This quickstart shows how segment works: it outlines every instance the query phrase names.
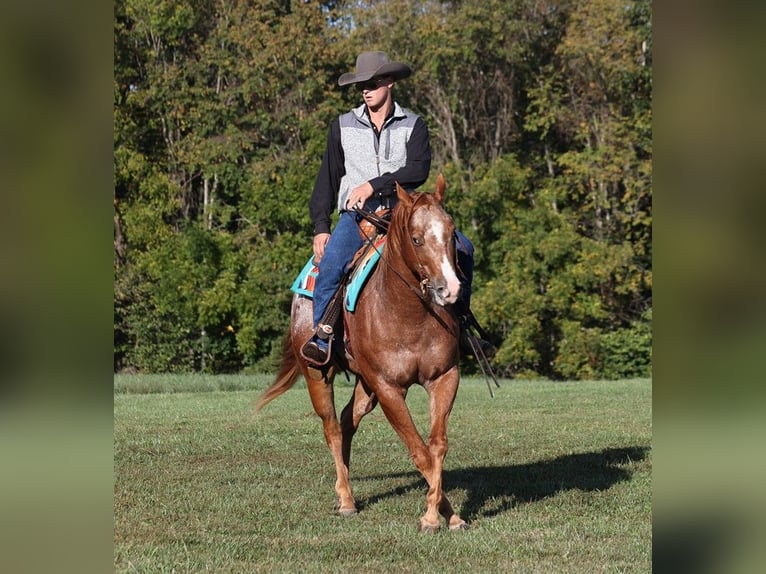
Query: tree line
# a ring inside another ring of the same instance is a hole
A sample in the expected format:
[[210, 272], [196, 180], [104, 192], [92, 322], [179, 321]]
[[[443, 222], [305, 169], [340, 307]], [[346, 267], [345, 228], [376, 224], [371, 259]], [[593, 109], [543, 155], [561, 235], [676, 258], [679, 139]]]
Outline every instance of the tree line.
[[560, 378], [617, 378], [650, 375], [652, 338], [651, 161], [652, 32], [649, 0], [329, 0], [115, 0], [114, 21], [114, 371], [211, 373], [272, 370], [288, 323], [292, 281], [312, 252], [308, 202], [332, 118], [360, 103], [357, 91], [337, 87], [337, 77], [353, 68], [357, 53], [376, 48], [413, 67], [413, 76], [395, 86], [395, 99], [423, 116], [431, 131], [433, 154], [431, 177], [422, 189], [430, 191], [439, 172], [448, 182], [447, 207], [461, 230], [477, 245], [473, 308], [500, 348], [493, 362], [500, 375]]

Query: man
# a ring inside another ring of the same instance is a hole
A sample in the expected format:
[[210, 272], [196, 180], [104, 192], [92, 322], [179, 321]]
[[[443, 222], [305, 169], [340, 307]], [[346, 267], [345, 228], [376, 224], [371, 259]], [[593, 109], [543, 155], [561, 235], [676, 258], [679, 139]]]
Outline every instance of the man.
[[[428, 129], [423, 119], [393, 100], [392, 91], [396, 81], [409, 77], [413, 71], [406, 64], [390, 61], [385, 53], [378, 51], [362, 52], [357, 58], [355, 72], [342, 74], [338, 81], [339, 86], [354, 85], [361, 93], [364, 103], [334, 120], [330, 126], [326, 148], [308, 207], [314, 227], [313, 251], [315, 264], [319, 267], [313, 294], [313, 320], [315, 334], [302, 348], [303, 358], [319, 367], [328, 361], [328, 342], [333, 334], [333, 325], [323, 322], [323, 317], [354, 255], [364, 242], [359, 232], [360, 216], [353, 209], [362, 207], [370, 211], [393, 207], [396, 202], [395, 181], [410, 193], [424, 183], [428, 177], [431, 161], [431, 153]], [[473, 266], [473, 246], [465, 236], [457, 232], [458, 263], [465, 276], [461, 299], [467, 314]], [[335, 206], [341, 214], [332, 235], [330, 231], [330, 216]], [[485, 349], [491, 351], [490, 343], [482, 342]]]

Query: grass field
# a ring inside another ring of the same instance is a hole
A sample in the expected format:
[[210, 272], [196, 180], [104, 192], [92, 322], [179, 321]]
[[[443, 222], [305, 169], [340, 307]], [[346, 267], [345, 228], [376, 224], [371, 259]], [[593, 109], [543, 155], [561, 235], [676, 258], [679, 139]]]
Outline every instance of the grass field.
[[[449, 424], [450, 450], [445, 463], [444, 486], [456, 510], [472, 524], [468, 531], [420, 535], [415, 528], [425, 505], [425, 484], [379, 408], [365, 418], [355, 439], [351, 473], [360, 513], [348, 519], [335, 515], [334, 467], [302, 381], [256, 416], [252, 410], [256, 398], [270, 381], [267, 377], [115, 376], [114, 415], [114, 568], [116, 572], [361, 572], [418, 573], [471, 571], [484, 573], [651, 572], [651, 380], [567, 383], [504, 381], [492, 400], [482, 379], [464, 378]], [[427, 395], [419, 386], [411, 390], [408, 402], [421, 432], [427, 434]], [[336, 402], [343, 407], [352, 387], [343, 380], [336, 385]]]

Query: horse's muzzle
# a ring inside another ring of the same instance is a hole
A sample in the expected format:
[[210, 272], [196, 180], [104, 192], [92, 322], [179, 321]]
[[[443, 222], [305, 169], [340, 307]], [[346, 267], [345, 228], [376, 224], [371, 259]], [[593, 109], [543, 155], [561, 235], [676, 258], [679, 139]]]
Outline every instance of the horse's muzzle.
[[460, 284], [458, 283], [457, 287], [450, 288], [448, 285], [442, 285], [440, 286], [432, 285], [432, 297], [435, 303], [441, 306], [453, 304], [457, 301], [461, 288]]

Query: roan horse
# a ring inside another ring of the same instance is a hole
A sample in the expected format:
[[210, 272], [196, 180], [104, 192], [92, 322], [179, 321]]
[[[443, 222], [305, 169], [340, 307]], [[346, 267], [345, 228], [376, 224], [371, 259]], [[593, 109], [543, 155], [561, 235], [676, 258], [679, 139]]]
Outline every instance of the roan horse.
[[[350, 343], [345, 364], [331, 363], [323, 372], [308, 365], [300, 354], [300, 348], [312, 335], [312, 301], [298, 294], [293, 297], [290, 328], [285, 340], [280, 369], [275, 381], [258, 399], [256, 411], [292, 387], [302, 371], [314, 409], [323, 422], [324, 435], [337, 469], [335, 488], [339, 501], [339, 513], [344, 516], [355, 514], [357, 509], [349, 481], [349, 468], [352, 439], [363, 417], [379, 403], [391, 425], [407, 447], [413, 461], [428, 483], [425, 514], [419, 520], [419, 531], [431, 532], [440, 529], [440, 513], [451, 530], [467, 528], [467, 524], [453, 509], [443, 491], [442, 482], [443, 463], [448, 450], [447, 423], [459, 385], [458, 321], [452, 307], [461, 289], [456, 270], [455, 226], [443, 207], [445, 181], [440, 174], [435, 193], [407, 193], [397, 184], [398, 203], [393, 210], [385, 247], [377, 265], [360, 295], [353, 313], [344, 310], [345, 334]], [[422, 385], [430, 397], [430, 434], [427, 446], [418, 432], [405, 401], [408, 390], [414, 384]], [[332, 380], [340, 368], [356, 373], [356, 382], [352, 397], [337, 420]]]

